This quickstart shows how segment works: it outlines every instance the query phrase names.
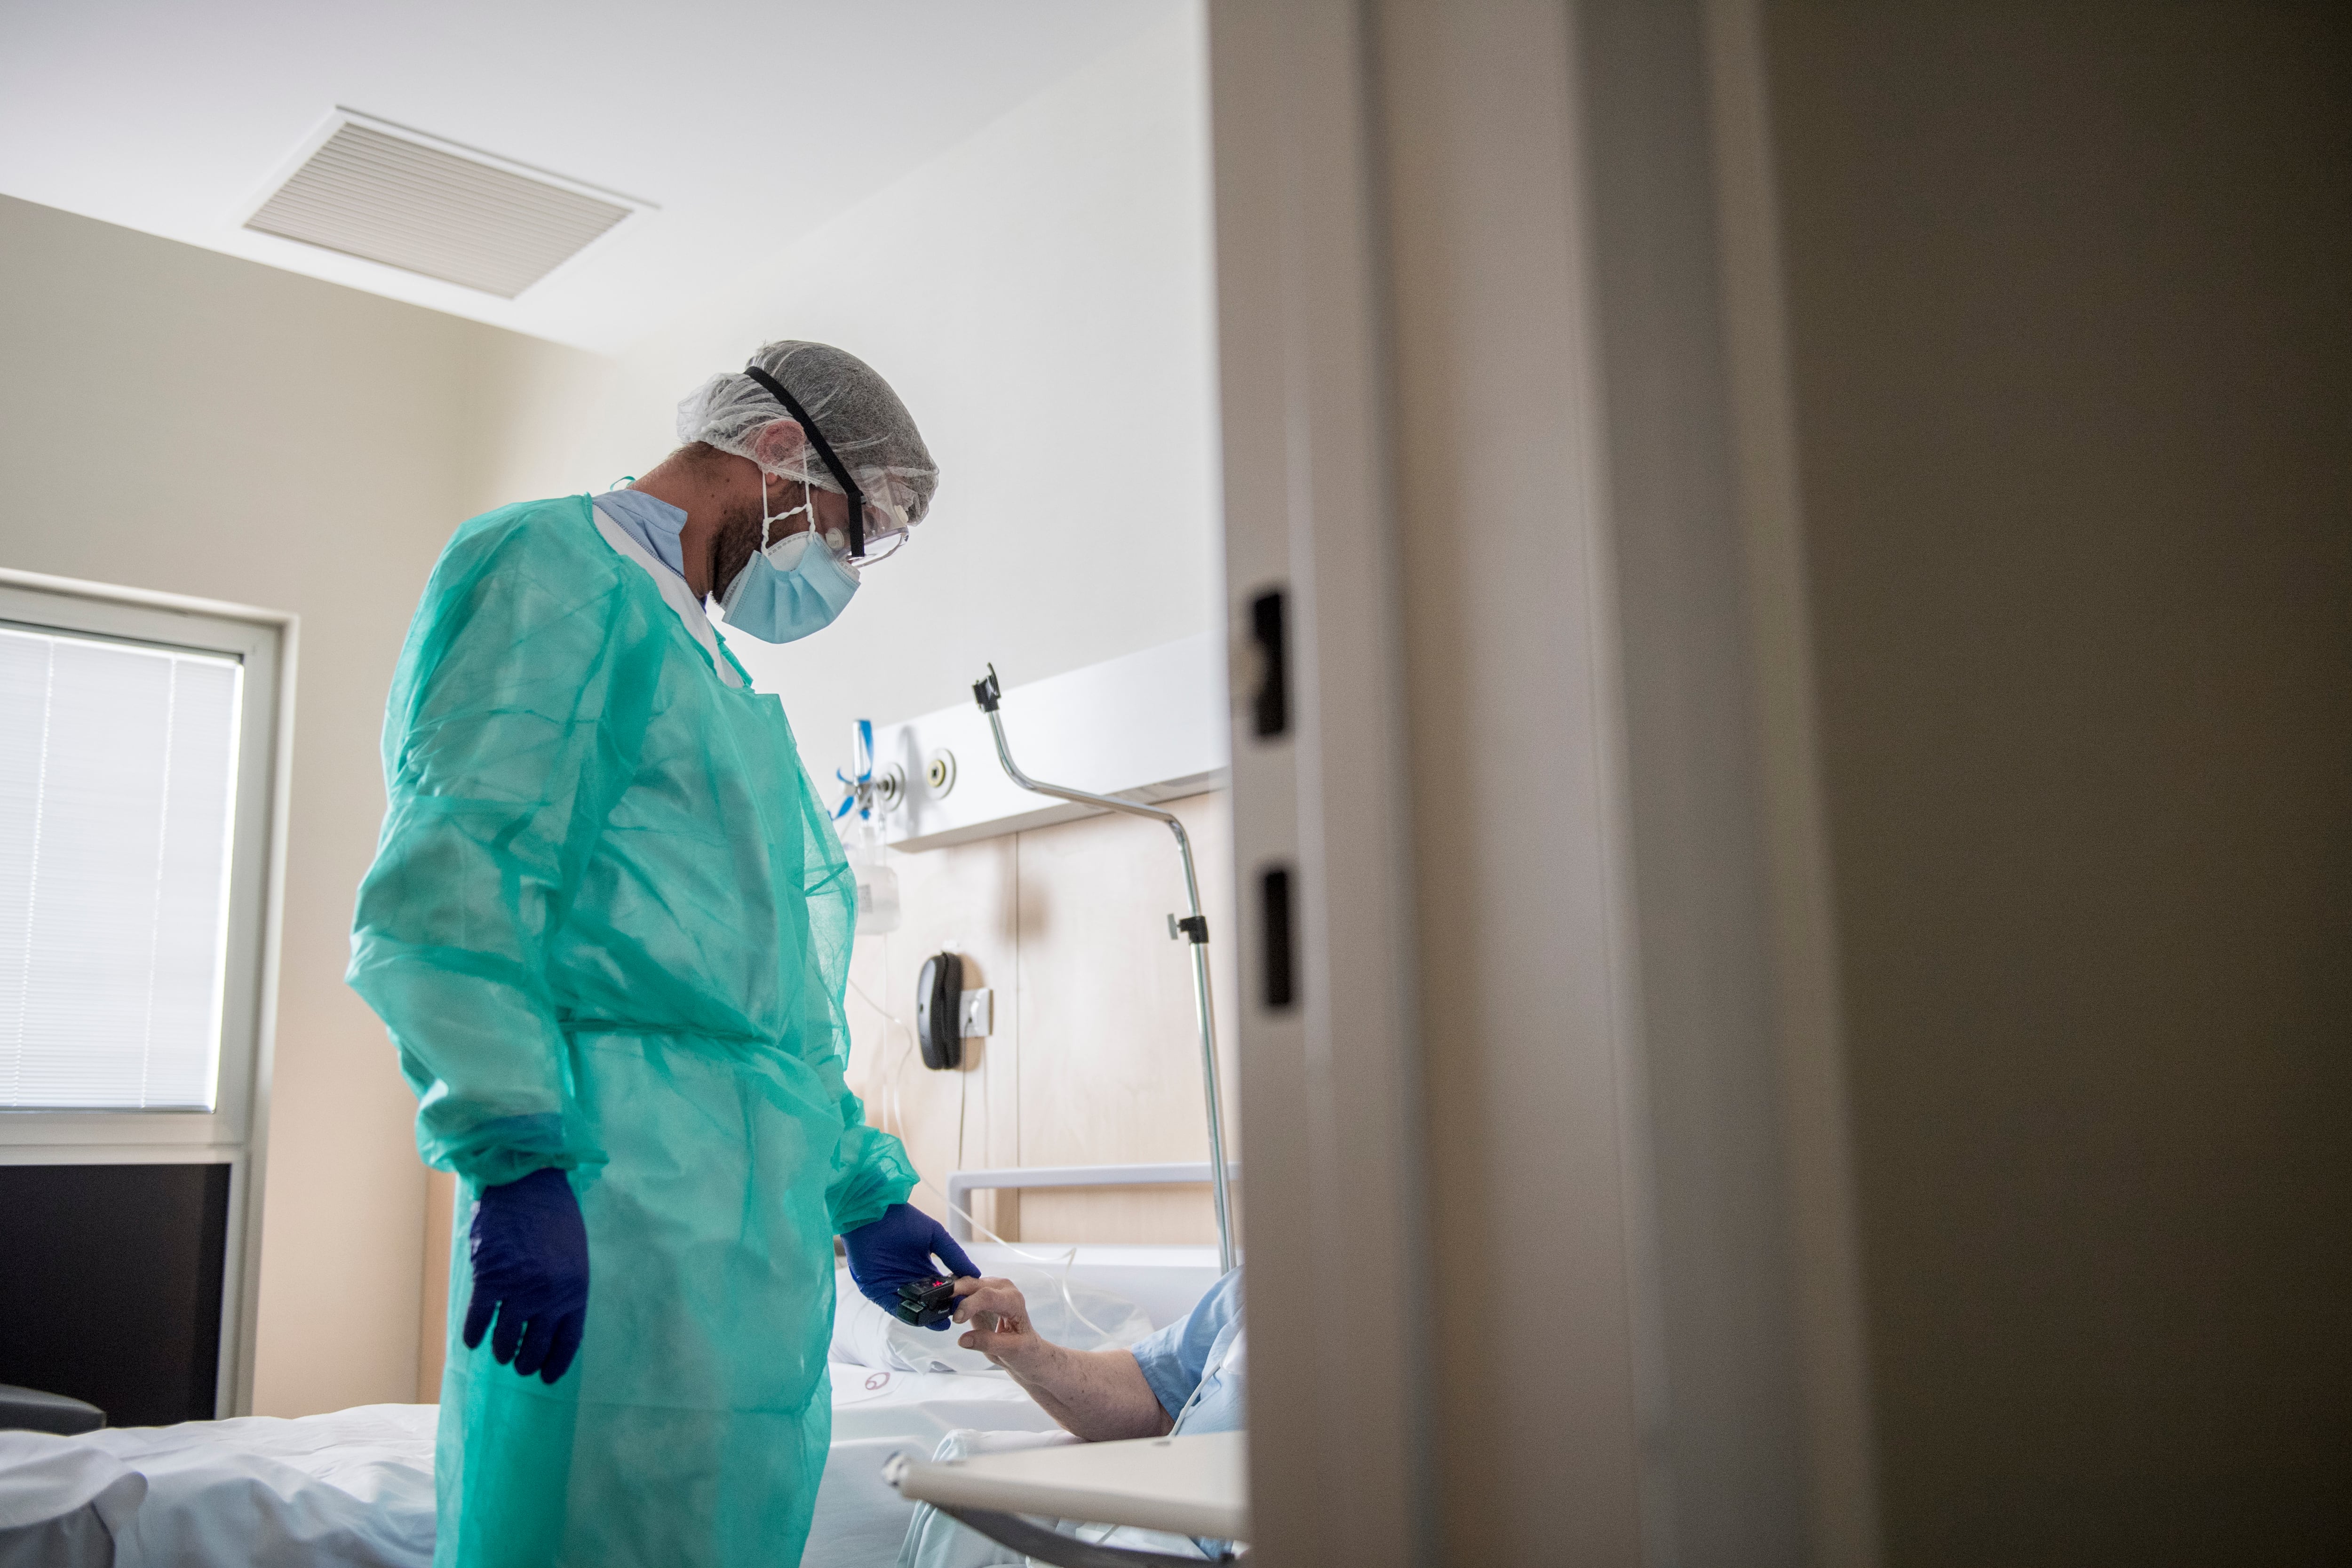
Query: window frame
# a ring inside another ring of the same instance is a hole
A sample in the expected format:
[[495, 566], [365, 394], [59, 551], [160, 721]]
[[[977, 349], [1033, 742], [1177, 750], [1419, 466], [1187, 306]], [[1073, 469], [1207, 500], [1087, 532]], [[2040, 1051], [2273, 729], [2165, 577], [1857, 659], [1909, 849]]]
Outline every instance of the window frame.
[[258, 1230], [278, 974], [298, 618], [291, 613], [0, 568], [0, 620], [30, 628], [233, 656], [244, 666], [217, 1075], [213, 1110], [0, 1109], [0, 1164], [226, 1163], [231, 1169], [216, 1409], [222, 1416], [250, 1413], [258, 1266]]

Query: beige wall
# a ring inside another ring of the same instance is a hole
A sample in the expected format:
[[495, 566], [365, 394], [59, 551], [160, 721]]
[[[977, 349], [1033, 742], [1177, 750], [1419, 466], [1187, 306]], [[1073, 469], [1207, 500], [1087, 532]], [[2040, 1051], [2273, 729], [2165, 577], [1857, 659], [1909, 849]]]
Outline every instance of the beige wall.
[[1889, 1564], [2295, 1563], [2341, 1559], [2352, 1536], [2352, 12], [2325, 5], [1887, 7], [1797, 0], [1767, 6], [1832, 840]]
[[[966, 957], [966, 986], [994, 989], [996, 1031], [958, 1073], [924, 1069], [908, 1031], [885, 1026], [877, 1010], [854, 992], [848, 1004], [855, 1045], [850, 1077], [874, 1122], [903, 1136], [927, 1181], [914, 1201], [944, 1216], [944, 1174], [959, 1167], [1203, 1161], [1207, 1152], [1191, 964], [1185, 944], [1168, 939], [1165, 916], [1185, 910], [1181, 859], [1166, 827], [1141, 818], [1109, 815], [894, 859], [907, 915], [897, 933], [859, 939], [851, 973], [860, 990], [911, 1027], [917, 980], [925, 957], [951, 947]], [[1215, 1229], [1206, 1187], [1036, 1193], [973, 1212], [1009, 1240], [1213, 1243]], [[1212, 793], [1169, 804], [1192, 835], [1212, 937], [1212, 983], [1219, 1016], [1229, 1159], [1237, 1159], [1230, 827], [1224, 795]]]
[[0, 561], [11, 567], [284, 609], [301, 616], [280, 987], [263, 1221], [255, 1409], [282, 1415], [406, 1397], [414, 1381], [425, 1182], [409, 1131], [414, 1105], [380, 1026], [342, 983], [353, 890], [370, 858], [383, 805], [376, 744], [385, 687], [425, 572], [454, 525], [482, 505], [475, 459], [500, 424], [493, 390], [580, 353], [22, 202], [0, 200], [0, 457], [12, 493], [0, 522]]

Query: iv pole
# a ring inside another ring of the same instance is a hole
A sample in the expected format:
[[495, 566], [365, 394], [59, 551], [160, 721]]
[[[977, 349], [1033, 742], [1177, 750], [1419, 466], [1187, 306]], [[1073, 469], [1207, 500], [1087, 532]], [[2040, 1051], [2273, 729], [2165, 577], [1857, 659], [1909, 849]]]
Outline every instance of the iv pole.
[[1211, 1181], [1218, 1234], [1221, 1273], [1231, 1273], [1236, 1263], [1230, 1220], [1227, 1166], [1223, 1148], [1218, 1069], [1207, 954], [1208, 931], [1199, 895], [1192, 849], [1184, 826], [1173, 814], [1148, 805], [1032, 780], [1013, 761], [999, 711], [1001, 687], [992, 663], [985, 679], [973, 684], [975, 700], [987, 716], [1001, 764], [1013, 784], [1027, 791], [1161, 822], [1172, 832], [1182, 858], [1190, 913], [1185, 919], [1169, 916], [1170, 936], [1190, 938], [1208, 1126]]

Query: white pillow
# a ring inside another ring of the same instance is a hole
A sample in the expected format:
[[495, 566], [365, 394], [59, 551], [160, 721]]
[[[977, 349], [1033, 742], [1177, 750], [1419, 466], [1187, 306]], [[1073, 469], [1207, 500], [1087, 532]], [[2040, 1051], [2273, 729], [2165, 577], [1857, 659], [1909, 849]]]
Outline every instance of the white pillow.
[[[927, 1373], [986, 1373], [999, 1371], [980, 1352], [961, 1348], [957, 1342], [970, 1326], [951, 1323], [943, 1331], [908, 1325], [862, 1296], [844, 1268], [836, 1270], [836, 1309], [829, 1359], [880, 1370]], [[1135, 1300], [1046, 1268], [1008, 1266], [1002, 1274], [1022, 1291], [1036, 1331], [1047, 1340], [1068, 1348], [1091, 1351], [1130, 1347], [1153, 1331], [1147, 1312]]]

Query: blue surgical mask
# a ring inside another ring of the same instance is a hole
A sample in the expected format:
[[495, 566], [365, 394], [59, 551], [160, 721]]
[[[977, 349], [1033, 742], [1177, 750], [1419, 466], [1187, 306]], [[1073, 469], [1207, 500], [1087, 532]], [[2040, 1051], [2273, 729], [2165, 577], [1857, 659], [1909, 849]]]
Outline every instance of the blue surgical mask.
[[754, 554], [721, 594], [720, 603], [728, 626], [760, 640], [776, 644], [790, 643], [824, 628], [835, 619], [857, 590], [859, 578], [813, 531], [799, 531]]

